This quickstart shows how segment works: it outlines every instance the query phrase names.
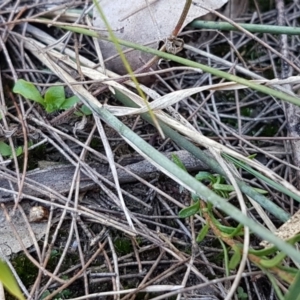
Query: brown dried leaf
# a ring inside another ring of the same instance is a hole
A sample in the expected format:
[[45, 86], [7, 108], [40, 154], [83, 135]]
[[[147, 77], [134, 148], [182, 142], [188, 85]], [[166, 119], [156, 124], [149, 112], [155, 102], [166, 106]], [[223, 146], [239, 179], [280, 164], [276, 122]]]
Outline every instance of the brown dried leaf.
[[[186, 0], [140, 0], [122, 1], [100, 0], [100, 4], [110, 25], [114, 31], [115, 35], [119, 38], [151, 47], [157, 48], [159, 41], [164, 40], [170, 36], [176, 25], [182, 12]], [[183, 27], [196, 18], [208, 13], [208, 11], [199, 6], [209, 9], [217, 9], [226, 4], [228, 0], [194, 0], [184, 23]], [[123, 63], [118, 59], [114, 58], [116, 52], [114, 44], [106, 41], [100, 41], [100, 45], [103, 57], [106, 61], [106, 67], [111, 70], [118, 73], [124, 73]], [[152, 57], [153, 55], [132, 50], [131, 52], [126, 51], [126, 57], [133, 69], [137, 69]], [[106, 28], [95, 7], [93, 25], [96, 27], [105, 29]]]

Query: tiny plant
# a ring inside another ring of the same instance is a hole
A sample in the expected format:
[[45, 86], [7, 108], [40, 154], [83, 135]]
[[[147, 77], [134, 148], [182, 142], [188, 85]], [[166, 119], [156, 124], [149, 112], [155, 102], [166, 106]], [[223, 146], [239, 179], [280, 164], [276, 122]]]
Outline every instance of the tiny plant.
[[[13, 88], [13, 92], [22, 96], [27, 99], [38, 103], [44, 108], [47, 113], [51, 113], [60, 110], [67, 110], [73, 107], [77, 103], [79, 102], [79, 98], [76, 96], [66, 98], [65, 91], [63, 86], [53, 86], [47, 89], [43, 97], [38, 89], [30, 82], [20, 79], [15, 84]], [[12, 150], [10, 146], [4, 142], [0, 140], [0, 154], [4, 157], [12, 157]], [[80, 112], [76, 112], [76, 116], [89, 115], [92, 113], [90, 109], [84, 105], [83, 105]], [[23, 154], [24, 151], [22, 146], [18, 146], [15, 150], [17, 157]]]
[[[2, 155], [4, 157], [11, 157], [13, 156], [11, 147], [9, 145], [2, 141], [0, 141], [0, 155]], [[18, 157], [24, 153], [24, 147], [22, 146], [18, 146], [15, 150], [16, 156]], [[32, 144], [32, 142], [29, 142], [29, 148]]]
[[[227, 275], [232, 270], [236, 269], [241, 260], [243, 247], [239, 237], [244, 235], [243, 225], [239, 224], [235, 227], [227, 226], [223, 225], [215, 216], [213, 205], [209, 202], [205, 202], [197, 194], [191, 194], [193, 202], [190, 206], [183, 209], [179, 212], [179, 217], [186, 218], [194, 215], [198, 213], [204, 217], [206, 223], [200, 231], [196, 239], [197, 242], [201, 242], [205, 237], [209, 229], [213, 231], [216, 237], [218, 237], [224, 251], [224, 262]], [[296, 268], [286, 266], [284, 261], [286, 254], [273, 245], [269, 247], [257, 250], [252, 248], [248, 249], [248, 259], [265, 272], [271, 276], [276, 275], [291, 286], [284, 298], [282, 295], [280, 289], [276, 282], [275, 277], [272, 283], [273, 287], [279, 299], [290, 300], [300, 300], [300, 271]], [[229, 198], [229, 192], [234, 190], [232, 186], [227, 184], [225, 178], [219, 175], [214, 175], [208, 172], [199, 172], [194, 178], [207, 184], [210, 189], [224, 198]], [[246, 299], [249, 297], [240, 286], [237, 290], [237, 297], [240, 299]], [[285, 241], [292, 245], [300, 241], [300, 234], [299, 234]], [[229, 261], [228, 258], [229, 253], [225, 244], [231, 248], [232, 255]], [[179, 157], [172, 160], [182, 169], [182, 163], [178, 164]], [[265, 190], [255, 189], [261, 193], [265, 193]]]
[[[79, 98], [76, 96], [66, 98], [65, 91], [63, 86], [53, 86], [47, 89], [43, 97], [38, 89], [35, 86], [35, 85], [20, 78], [15, 84], [13, 88], [13, 92], [22, 96], [27, 99], [38, 103], [44, 108], [47, 113], [51, 113], [60, 110], [67, 110], [73, 107], [77, 103], [79, 102]], [[12, 150], [10, 146], [4, 142], [0, 140], [0, 155], [7, 157], [12, 157]], [[76, 115], [80, 116], [85, 115], [89, 115], [92, 113], [90, 109], [84, 105], [83, 105], [79, 112], [76, 112]], [[16, 156], [20, 156], [24, 152], [22, 146], [15, 148]]]
[[238, 299], [244, 300], [249, 298], [248, 297], [247, 293], [245, 293], [242, 287], [238, 287], [237, 290], [237, 295]]
[[[225, 183], [225, 179], [218, 174], [214, 175], [208, 172], [200, 172], [194, 177], [200, 181], [208, 182], [210, 188], [215, 192], [224, 198], [229, 198], [229, 192], [234, 190], [232, 186]], [[220, 223], [214, 216], [212, 212], [212, 205], [209, 203], [207, 203], [206, 211], [209, 215], [215, 226], [227, 237], [231, 237], [243, 234], [243, 226], [239, 225], [236, 227], [225, 226]], [[186, 208], [182, 209], [179, 213], [179, 217], [184, 218], [194, 215], [197, 213], [201, 213], [200, 206], [200, 198], [196, 194], [192, 194], [191, 196], [194, 202], [193, 204]], [[210, 225], [206, 224], [199, 233], [196, 240], [199, 242], [203, 240], [208, 232], [209, 226]]]
[[[229, 193], [235, 190], [234, 189], [233, 186], [226, 184], [225, 178], [219, 174], [215, 175], [208, 172], [200, 171], [195, 177], [198, 181], [207, 182], [209, 187], [216, 193], [224, 198], [229, 198]], [[230, 237], [241, 235], [243, 234], [243, 227], [240, 223], [237, 227], [223, 226], [214, 216], [212, 212], [212, 204], [207, 203], [206, 211], [209, 215], [214, 224], [225, 236]], [[191, 196], [194, 203], [188, 207], [183, 209], [179, 213], [179, 217], [186, 218], [194, 215], [201, 212], [200, 201], [201, 200], [199, 196], [193, 193]], [[209, 224], [206, 224], [199, 233], [197, 237], [197, 242], [201, 242], [205, 237], [207, 233], [209, 228]], [[186, 170], [184, 165], [176, 155], [172, 155], [172, 160], [182, 169]]]
[[11, 156], [12, 154], [12, 150], [10, 146], [4, 142], [2, 141], [0, 141], [0, 154], [5, 157], [6, 156]]
[[[57, 295], [53, 300], [58, 300], [69, 299], [72, 293], [70, 289], [66, 289], [64, 290], [58, 294]], [[43, 299], [50, 295], [51, 294], [49, 290], [47, 290], [42, 294], [41, 299]]]
[[[30, 82], [20, 79], [15, 84], [13, 90], [14, 93], [22, 95], [26, 99], [39, 103], [43, 107], [47, 113], [51, 113], [60, 110], [67, 110], [74, 106], [75, 104], [79, 102], [79, 98], [77, 96], [73, 96], [68, 98], [65, 97], [65, 91], [63, 86], [53, 86], [48, 88], [45, 93], [43, 97], [37, 88]], [[91, 111], [85, 106], [84, 111], [85, 115], [91, 114]]]

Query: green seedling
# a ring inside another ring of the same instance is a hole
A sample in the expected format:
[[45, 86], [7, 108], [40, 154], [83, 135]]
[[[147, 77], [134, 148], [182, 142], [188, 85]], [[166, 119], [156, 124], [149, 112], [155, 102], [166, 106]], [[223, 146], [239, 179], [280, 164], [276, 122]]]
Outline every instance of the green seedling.
[[[209, 186], [214, 192], [218, 194], [224, 198], [229, 198], [229, 192], [234, 190], [233, 186], [226, 184], [226, 181], [224, 177], [218, 174], [214, 175], [208, 172], [201, 171], [194, 177], [199, 181], [208, 182]], [[219, 221], [215, 219], [212, 213], [212, 204], [207, 203], [207, 211], [210, 215], [214, 223], [223, 234], [227, 237], [231, 237], [242, 234], [243, 225], [240, 225], [237, 227], [231, 227], [222, 225]], [[179, 213], [179, 217], [186, 218], [201, 212], [200, 211], [200, 199], [198, 195], [192, 193], [192, 198], [195, 203], [183, 209]], [[184, 165], [177, 155], [172, 154], [172, 158], [173, 162], [183, 170], [187, 171]], [[208, 230], [208, 229], [205, 225], [199, 234], [197, 238], [198, 241], [203, 239]]]
[[209, 229], [209, 225], [207, 224], [205, 224], [200, 231], [197, 236], [196, 241], [196, 242], [200, 242], [199, 243], [203, 241], [208, 232]]
[[195, 203], [190, 206], [183, 209], [179, 212], [179, 217], [182, 218], [186, 218], [194, 215], [199, 212], [200, 208], [200, 202], [198, 199]]
[[173, 162], [179, 167], [183, 170], [187, 172], [187, 170], [184, 164], [183, 163], [176, 154], [172, 154], [171, 157]]
[[[8, 157], [12, 158], [13, 156], [12, 149], [9, 145], [2, 141], [0, 141], [0, 155], [2, 155], [4, 157]], [[15, 150], [16, 156], [18, 157], [24, 153], [24, 147], [22, 146], [18, 146]], [[28, 143], [29, 148], [32, 144], [33, 143]]]
[[[74, 96], [67, 98], [65, 96], [65, 91], [63, 86], [53, 86], [47, 89], [43, 97], [37, 88], [30, 82], [20, 79], [15, 84], [13, 90], [14, 93], [19, 94], [25, 98], [32, 101], [39, 103], [43, 107], [47, 113], [51, 113], [60, 110], [67, 110], [71, 108], [80, 101], [78, 97]], [[88, 115], [92, 113], [86, 106], [83, 110], [83, 115]]]
[[[54, 300], [58, 300], [69, 299], [72, 294], [71, 290], [70, 289], [66, 289], [59, 293], [57, 295], [54, 299]], [[47, 290], [42, 294], [41, 299], [44, 299], [51, 294], [49, 290]]]
[[[216, 193], [225, 198], [229, 198], [229, 193], [234, 190], [233, 186], [226, 184], [225, 178], [219, 174], [215, 175], [208, 172], [200, 172], [194, 177], [199, 181], [208, 182], [209, 187]], [[232, 238], [235, 236], [243, 235], [243, 226], [244, 225], [240, 224], [236, 227], [225, 226], [218, 221], [214, 216], [212, 212], [213, 207], [211, 203], [207, 203], [207, 212], [214, 224], [220, 231], [224, 237], [228, 238]], [[200, 199], [198, 195], [192, 193], [193, 204], [183, 209], [179, 213], [179, 218], [186, 218], [194, 215], [198, 213], [201, 213], [200, 208]], [[196, 239], [197, 242], [201, 242], [205, 237], [210, 227], [206, 224], [200, 231]], [[184, 165], [181, 161], [178, 156], [172, 154], [172, 160], [181, 168], [186, 171], [187, 171]], [[232, 264], [235, 264], [236, 260], [235, 258]]]
[[[201, 207], [200, 197], [196, 194], [192, 194], [193, 204], [186, 208], [182, 209], [179, 213], [179, 217], [185, 218], [202, 212], [209, 216], [210, 222], [205, 224], [200, 231], [196, 239], [197, 242], [201, 242], [208, 233], [210, 226], [209, 224], [213, 224], [213, 227], [218, 229], [218, 236], [224, 251], [224, 261], [226, 273], [229, 274], [231, 270], [235, 270], [240, 263], [242, 256], [242, 251], [243, 245], [236, 240], [232, 240], [238, 236], [244, 235], [243, 225], [239, 223], [237, 227], [224, 226], [214, 215], [213, 206], [209, 201], [206, 204], [205, 212]], [[284, 298], [284, 300], [296, 299], [295, 296], [299, 294], [300, 287], [299, 289], [300, 276], [297, 269], [290, 267], [285, 267], [283, 261], [287, 255], [283, 251], [279, 251], [279, 250], [276, 246], [260, 250], [249, 249], [249, 254], [255, 255], [256, 259], [254, 261], [257, 266], [266, 271], [276, 269], [279, 276], [285, 281], [290, 283], [296, 280], [298, 285], [293, 284], [290, 288], [288, 294], [288, 298]], [[216, 193], [220, 195], [224, 198], [228, 198], [230, 192], [234, 190], [232, 186], [227, 184], [225, 178], [219, 175], [214, 175], [208, 172], [199, 172], [195, 177], [198, 181], [203, 181]], [[233, 252], [229, 260], [228, 255], [228, 251], [222, 240], [231, 240], [230, 247]], [[248, 295], [241, 289], [239, 289], [237, 295], [239, 299], [247, 299]], [[287, 241], [290, 244], [294, 244], [300, 240], [300, 234]], [[175, 160], [173, 156], [173, 161], [180, 167], [184, 169], [179, 161], [178, 156]], [[262, 193], [266, 192], [263, 190], [257, 190]], [[278, 296], [280, 291], [275, 291]], [[272, 282], [274, 288], [274, 283]]]
[[2, 141], [0, 141], [0, 154], [5, 157], [6, 156], [11, 156], [12, 154], [12, 150], [10, 146]]
[[237, 295], [238, 299], [244, 300], [242, 299], [248, 299], [248, 297], [247, 293], [245, 293], [242, 287], [238, 287], [237, 290]]
[[272, 259], [261, 259], [260, 261], [260, 265], [265, 268], [271, 268], [276, 266], [279, 265], [286, 256], [287, 255], [283, 252], [279, 251]]

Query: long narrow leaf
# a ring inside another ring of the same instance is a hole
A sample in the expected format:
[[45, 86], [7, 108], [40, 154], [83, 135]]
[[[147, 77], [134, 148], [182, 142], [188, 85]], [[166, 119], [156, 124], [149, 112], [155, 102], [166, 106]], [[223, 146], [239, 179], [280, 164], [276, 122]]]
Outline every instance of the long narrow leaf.
[[[163, 122], [160, 122], [160, 127], [164, 130], [165, 134], [169, 137], [181, 147], [189, 152], [199, 159], [207, 164], [214, 172], [226, 177], [226, 175], [223, 170], [211, 156], [207, 155], [204, 151], [200, 149], [183, 136]], [[250, 186], [241, 180], [237, 178], [235, 178], [241, 190], [247, 195], [253, 199], [263, 207], [283, 222], [286, 222], [291, 216], [267, 198], [262, 195], [258, 193]], [[129, 106], [136, 107], [137, 105], [127, 96], [120, 92], [117, 89], [115, 95], [119, 101], [121, 101], [125, 106]], [[147, 122], [152, 123], [151, 117], [146, 113], [142, 114], [142, 116]]]
[[197, 201], [197, 202], [190, 206], [181, 210], [179, 213], [179, 217], [182, 218], [186, 218], [194, 215], [199, 212], [200, 206], [200, 201]]
[[209, 229], [209, 225], [207, 223], [206, 225], [202, 227], [202, 228], [198, 234], [196, 240], [196, 242], [201, 242], [203, 239], [204, 241], [204, 239], [207, 234]]
[[237, 166], [240, 167], [245, 170], [249, 173], [262, 180], [267, 184], [277, 190], [291, 197], [295, 200], [299, 202], [300, 202], [300, 197], [296, 194], [289, 190], [283, 186], [278, 184], [272, 180], [255, 170], [243, 162], [241, 162], [238, 160], [225, 153], [222, 153], [222, 156], [224, 156], [224, 158], [233, 163]]
[[300, 272], [299, 270], [296, 276], [294, 281], [290, 287], [288, 292], [286, 296], [285, 295], [285, 300], [300, 300]]
[[13, 275], [11, 271], [7, 265], [4, 261], [0, 259], [0, 280], [6, 289], [14, 296], [20, 300], [25, 300], [25, 299]]

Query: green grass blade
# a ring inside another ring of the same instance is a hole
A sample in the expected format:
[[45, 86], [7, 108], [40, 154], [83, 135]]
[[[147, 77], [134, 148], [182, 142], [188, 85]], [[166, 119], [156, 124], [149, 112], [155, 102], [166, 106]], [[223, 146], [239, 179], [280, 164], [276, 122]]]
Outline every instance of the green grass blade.
[[290, 287], [288, 293], [285, 295], [284, 300], [300, 300], [300, 271], [298, 271], [294, 281]]
[[[226, 177], [226, 174], [223, 170], [214, 159], [192, 143], [183, 136], [164, 123], [159, 121], [161, 127], [165, 134], [169, 137], [179, 146], [185, 149], [203, 162], [205, 162], [214, 172]], [[281, 208], [264, 196], [255, 191], [256, 190], [248, 185], [248, 184], [237, 178], [235, 178], [242, 192], [253, 199], [263, 207], [283, 222], [286, 222], [291, 216]], [[137, 107], [137, 105], [133, 101], [123, 94], [120, 91], [116, 90], [115, 97], [126, 106]], [[151, 117], [148, 113], [144, 113], [141, 115], [148, 123], [153, 124]]]
[[13, 275], [11, 271], [7, 265], [4, 261], [0, 259], [0, 280], [5, 288], [7, 289], [7, 291], [18, 299], [21, 300], [25, 300], [25, 299]]
[[258, 178], [262, 180], [267, 184], [277, 190], [291, 197], [295, 200], [299, 202], [300, 202], [300, 198], [299, 196], [283, 186], [275, 182], [267, 177], [263, 175], [246, 164], [234, 158], [227, 154], [223, 153], [222, 152], [222, 156], [227, 160], [233, 163], [237, 166], [245, 170], [249, 173]]
[[276, 246], [300, 264], [300, 253], [293, 247], [274, 235], [274, 234], [253, 220], [244, 215], [234, 206], [214, 193], [209, 189], [179, 167], [161, 153], [147, 143], [108, 111], [103, 108], [93, 107], [95, 113], [96, 113], [109, 125], [122, 135], [130, 146], [131, 146], [138, 151], [144, 153], [153, 164], [163, 172], [181, 184], [190, 191], [197, 194], [203, 199], [212, 203], [217, 208], [223, 211], [237, 221], [249, 227], [249, 228], [263, 239], [268, 241]]
[[[250, 32], [257, 33], [283, 34], [290, 35], [299, 35], [300, 33], [300, 28], [298, 27], [280, 26], [261, 24], [252, 24], [238, 23], [236, 24]], [[204, 29], [220, 30], [231, 31], [239, 31], [236, 27], [231, 24], [227, 22], [222, 22], [206, 21], [196, 20], [191, 23], [190, 26], [195, 28]]]

